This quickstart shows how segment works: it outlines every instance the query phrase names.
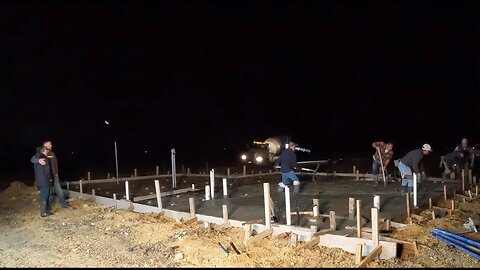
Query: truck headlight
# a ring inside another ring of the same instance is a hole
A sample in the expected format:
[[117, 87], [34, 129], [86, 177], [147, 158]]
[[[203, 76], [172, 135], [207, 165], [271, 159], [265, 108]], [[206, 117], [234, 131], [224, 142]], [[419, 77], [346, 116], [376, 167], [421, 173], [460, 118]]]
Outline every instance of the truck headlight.
[[254, 159], [256, 159], [257, 163], [262, 163], [263, 159], [263, 157], [262, 156], [258, 156]]
[[246, 160], [247, 158], [248, 157], [244, 154], [242, 154], [241, 157], [242, 160]]

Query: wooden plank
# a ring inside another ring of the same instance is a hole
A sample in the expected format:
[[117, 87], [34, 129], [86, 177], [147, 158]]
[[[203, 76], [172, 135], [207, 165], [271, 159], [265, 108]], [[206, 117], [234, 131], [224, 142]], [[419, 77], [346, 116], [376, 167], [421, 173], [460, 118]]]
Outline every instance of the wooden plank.
[[411, 243], [402, 243], [402, 252], [400, 257], [401, 259], [405, 259], [411, 255], [415, 256], [418, 253], [416, 241], [415, 241]]
[[292, 233], [290, 235], [290, 245], [291, 247], [295, 247], [297, 246], [298, 238], [298, 234]]
[[416, 219], [420, 221], [424, 220], [424, 217], [421, 216], [416, 214], [411, 214], [411, 217]]
[[459, 194], [456, 194], [456, 197], [459, 197], [466, 200], [470, 201], [472, 199], [468, 196], [463, 195]]
[[250, 238], [251, 238], [252, 232], [252, 225], [250, 224], [245, 224], [244, 227], [244, 243], [245, 245]]
[[[333, 248], [340, 248], [349, 253], [355, 254], [356, 250], [356, 245], [360, 244], [364, 245], [364, 255], [369, 254], [367, 253], [373, 249], [373, 241], [370, 239], [366, 239], [354, 237], [349, 237], [338, 235], [330, 234], [326, 234], [320, 236], [319, 246], [323, 246]], [[396, 258], [397, 254], [398, 243], [379, 240], [379, 246], [383, 246], [382, 252], [380, 254], [380, 259], [384, 259], [387, 260], [392, 258]]]
[[274, 203], [272, 198], [270, 196], [269, 200], [269, 204], [270, 208], [271, 216], [276, 216], [275, 214], [274, 207]]
[[246, 222], [242, 223], [242, 225], [251, 224], [249, 225], [254, 224], [262, 224], [264, 220], [265, 219], [259, 219], [255, 220], [245, 221]]
[[191, 218], [182, 222], [185, 224], [190, 224], [194, 223], [198, 221], [197, 217], [192, 217], [194, 218]]
[[382, 247], [383, 246], [379, 245], [366, 257], [358, 264], [357, 265], [356, 267], [359, 268], [365, 267], [365, 266], [382, 252]]
[[407, 226], [407, 224], [399, 223], [400, 222], [391, 221], [390, 224], [391, 226], [398, 229], [398, 228], [402, 228]]
[[375, 247], [379, 245], [379, 239], [378, 220], [378, 209], [374, 207], [372, 209], [371, 207], [372, 231], [372, 239], [374, 243]]
[[356, 254], [355, 259], [355, 263], [358, 264], [362, 261], [363, 247], [363, 245], [361, 244], [357, 244]]
[[[298, 214], [301, 215], [312, 215], [313, 217], [313, 211], [299, 211]], [[297, 215], [297, 214], [296, 210], [295, 212], [291, 212], [291, 215]], [[328, 217], [330, 216], [328, 215], [327, 215]], [[319, 216], [321, 216], [320, 214]]]
[[312, 235], [314, 236], [314, 237], [322, 235], [326, 233], [332, 232], [336, 230], [333, 228], [327, 228], [325, 229], [320, 230]]
[[[198, 191], [202, 189], [197, 189], [193, 190], [190, 188], [184, 188], [186, 189], [182, 189], [176, 190], [163, 192], [161, 193], [162, 197], [168, 196], [181, 194], [194, 191]], [[155, 194], [148, 194], [150, 195], [146, 195], [135, 197], [133, 199], [134, 202], [152, 199], [154, 199], [158, 196]]]
[[458, 180], [454, 179], [441, 178], [433, 177], [426, 177], [424, 180], [422, 177], [422, 181], [430, 181], [437, 182], [454, 183], [458, 183]]
[[269, 228], [249, 239], [248, 238], [247, 245], [247, 246], [251, 245], [260, 240], [266, 237], [267, 237], [273, 233], [273, 228]]
[[357, 218], [356, 222], [357, 230], [357, 237], [361, 237], [362, 228], [361, 221], [361, 200], [356, 200], [356, 212]]
[[[379, 236], [379, 240], [382, 241], [397, 243], [406, 244], [411, 244], [411, 242], [406, 241], [384, 236]], [[369, 239], [371, 239], [372, 235], [372, 233], [368, 232], [362, 232], [362, 238]]]
[[296, 248], [299, 250], [302, 249], [310, 248], [318, 244], [320, 240], [320, 238], [318, 237], [313, 237], [312, 239], [303, 245], [302, 245]]

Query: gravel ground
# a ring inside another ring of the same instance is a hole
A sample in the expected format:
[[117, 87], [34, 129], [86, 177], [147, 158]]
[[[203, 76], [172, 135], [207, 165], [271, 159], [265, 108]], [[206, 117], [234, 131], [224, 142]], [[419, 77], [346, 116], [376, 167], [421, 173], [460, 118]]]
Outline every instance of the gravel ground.
[[[38, 195], [33, 188], [18, 182], [13, 182], [10, 187], [0, 193], [0, 267], [287, 267], [355, 267], [355, 255], [342, 250], [316, 246], [312, 248], [299, 250], [286, 246], [287, 242], [274, 238], [261, 240], [247, 250], [243, 243], [244, 231], [240, 228], [231, 228], [223, 231], [213, 228], [204, 229], [204, 223], [183, 224], [157, 214], [142, 214], [124, 210], [103, 209], [88, 201], [70, 200], [71, 209], [63, 209], [56, 206], [54, 215], [44, 218], [39, 217]], [[452, 247], [447, 246], [428, 234], [433, 226], [451, 230], [461, 228], [468, 217], [473, 217], [478, 223], [479, 199], [471, 202], [461, 203], [453, 215], [434, 220], [416, 221], [413, 224], [393, 232], [390, 237], [410, 241], [417, 241], [419, 254], [405, 259], [376, 260], [369, 263], [368, 267], [465, 267], [480, 268], [480, 262], [472, 257]], [[242, 254], [236, 254], [228, 243], [232, 242]], [[228, 255], [219, 247], [220, 242], [228, 248]], [[467, 234], [467, 236], [478, 241], [478, 234]], [[426, 217], [431, 213], [426, 210], [419, 214]]]

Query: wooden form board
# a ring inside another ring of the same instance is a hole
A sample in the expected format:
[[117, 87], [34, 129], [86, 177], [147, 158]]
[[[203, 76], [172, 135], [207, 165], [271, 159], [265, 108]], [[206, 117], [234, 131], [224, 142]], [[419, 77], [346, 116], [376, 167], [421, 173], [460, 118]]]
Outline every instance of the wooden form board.
[[360, 268], [365, 267], [365, 266], [382, 252], [382, 247], [383, 246], [379, 245], [355, 267]]
[[272, 234], [273, 232], [273, 228], [269, 228], [258, 234], [254, 236], [247, 240], [247, 246], [251, 245], [260, 240]]
[[[356, 254], [357, 244], [362, 244], [364, 248], [363, 249], [363, 256], [367, 256], [374, 248], [372, 239], [366, 239], [354, 237], [349, 237], [338, 235], [329, 234], [325, 234], [320, 236], [319, 246], [323, 246], [333, 248], [340, 248], [352, 254]], [[386, 260], [397, 257], [397, 249], [398, 243], [385, 241], [380, 240], [379, 245], [383, 246], [382, 251], [379, 256], [380, 259], [384, 259]]]
[[312, 239], [303, 245], [302, 245], [298, 247], [297, 248], [297, 249], [301, 249], [310, 248], [316, 245], [318, 245], [320, 238], [318, 237], [313, 237]]
[[[410, 242], [402, 240], [392, 238], [383, 236], [379, 236], [379, 240], [381, 241], [385, 241], [398, 243], [402, 247], [400, 248], [397, 246], [401, 251], [400, 258], [405, 258], [410, 254], [417, 254], [417, 247], [416, 242]], [[362, 232], [362, 238], [371, 239], [372, 235], [371, 233], [366, 232]]]
[[[181, 194], [189, 192], [193, 192], [198, 191], [203, 189], [198, 189], [184, 188], [186, 189], [173, 190], [171, 191], [161, 192], [161, 197], [169, 196], [174, 195]], [[152, 199], [156, 199], [157, 198], [156, 194], [148, 194], [150, 195], [146, 195], [135, 197], [133, 199], [134, 203], [135, 202]]]

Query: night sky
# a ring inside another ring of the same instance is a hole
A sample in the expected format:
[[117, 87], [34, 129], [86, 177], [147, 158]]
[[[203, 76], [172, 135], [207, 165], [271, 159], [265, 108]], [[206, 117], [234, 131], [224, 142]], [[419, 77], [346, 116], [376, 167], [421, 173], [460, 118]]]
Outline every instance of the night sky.
[[371, 142], [378, 140], [392, 140], [397, 154], [401, 155], [428, 142], [439, 155], [449, 152], [466, 136], [472, 144], [480, 143], [479, 38], [479, 6], [477, 1], [460, 1], [429, 3], [323, 2], [263, 2], [251, 1], [231, 3], [213, 2], [133, 2], [54, 2], [0, 3], [0, 85], [2, 96], [4, 150], [2, 154], [2, 175], [34, 175], [29, 159], [44, 139], [51, 139], [60, 164], [60, 174], [65, 177], [77, 177], [91, 168], [114, 172], [114, 140], [118, 145], [120, 166], [127, 170], [139, 166], [170, 165], [170, 148], [176, 148], [178, 161], [188, 164], [235, 160], [246, 143], [276, 135], [288, 135], [301, 146], [312, 149], [311, 158], [328, 158], [332, 156], [368, 154], [372, 153]]

